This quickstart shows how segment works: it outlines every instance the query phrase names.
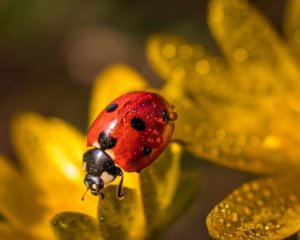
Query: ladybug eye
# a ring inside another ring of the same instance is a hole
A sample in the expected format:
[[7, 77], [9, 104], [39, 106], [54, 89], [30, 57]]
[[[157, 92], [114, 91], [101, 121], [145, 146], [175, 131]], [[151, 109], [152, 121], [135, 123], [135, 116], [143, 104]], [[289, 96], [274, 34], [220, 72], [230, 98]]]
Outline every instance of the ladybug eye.
[[143, 120], [137, 116], [136, 116], [132, 118], [131, 121], [131, 126], [135, 129], [139, 131], [143, 131], [145, 128], [145, 124]]
[[163, 115], [162, 113], [164, 121], [167, 123], [168, 123], [170, 119], [169, 114], [167, 110], [163, 111]]
[[146, 146], [144, 146], [143, 149], [144, 155], [147, 156], [150, 154], [151, 154], [152, 150], [150, 147]]
[[177, 118], [177, 113], [173, 111], [170, 112], [166, 110], [162, 112], [164, 113], [162, 114], [165, 122], [168, 123], [171, 119], [171, 121], [175, 121]]
[[115, 111], [117, 109], [118, 105], [119, 104], [113, 103], [111, 104], [106, 108], [106, 112], [110, 113], [111, 112]]

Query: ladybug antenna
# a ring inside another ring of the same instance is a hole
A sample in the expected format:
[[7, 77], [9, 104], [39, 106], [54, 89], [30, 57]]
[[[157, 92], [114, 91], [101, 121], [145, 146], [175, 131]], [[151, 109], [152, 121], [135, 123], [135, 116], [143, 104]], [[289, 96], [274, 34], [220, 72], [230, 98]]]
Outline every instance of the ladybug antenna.
[[89, 189], [89, 188], [88, 186], [81, 199], [83, 202], [84, 200], [84, 198]]
[[122, 173], [120, 181], [117, 188], [117, 197], [120, 201], [121, 200], [124, 198], [124, 194], [122, 192], [123, 179], [124, 177]]

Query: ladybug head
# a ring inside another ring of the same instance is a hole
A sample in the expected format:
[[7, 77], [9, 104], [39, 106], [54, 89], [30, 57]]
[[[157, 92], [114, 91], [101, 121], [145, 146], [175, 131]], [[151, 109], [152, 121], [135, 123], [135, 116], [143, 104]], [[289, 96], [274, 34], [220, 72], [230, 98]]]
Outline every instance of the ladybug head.
[[93, 195], [104, 197], [104, 194], [101, 192], [105, 185], [113, 181], [117, 176], [121, 176], [121, 180], [118, 187], [117, 196], [118, 198], [122, 198], [121, 188], [122, 188], [123, 177], [123, 173], [121, 169], [117, 167], [111, 158], [102, 149], [94, 148], [87, 151], [83, 156], [83, 167], [86, 172], [86, 176], [85, 177], [84, 182], [87, 187], [87, 191], [90, 190]]
[[104, 187], [105, 183], [103, 179], [101, 177], [102, 173], [106, 170], [106, 164], [110, 159], [108, 155], [103, 151], [99, 149], [95, 148], [87, 151], [83, 156], [83, 167], [86, 172], [86, 176], [85, 177], [84, 182], [87, 187], [87, 189], [91, 191], [92, 194], [98, 196], [102, 196], [103, 198], [103, 193], [101, 193], [101, 191]]
[[90, 174], [86, 174], [84, 181], [85, 185], [87, 186], [88, 190], [90, 190], [93, 195], [98, 196], [104, 197], [103, 193], [100, 191], [102, 190], [104, 186], [104, 182], [103, 181], [100, 177], [94, 176]]

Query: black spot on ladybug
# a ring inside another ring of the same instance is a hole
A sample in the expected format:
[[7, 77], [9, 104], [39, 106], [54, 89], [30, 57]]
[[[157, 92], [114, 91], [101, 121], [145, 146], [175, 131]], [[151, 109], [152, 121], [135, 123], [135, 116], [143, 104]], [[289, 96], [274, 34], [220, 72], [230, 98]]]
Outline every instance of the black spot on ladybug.
[[147, 156], [150, 154], [151, 154], [152, 150], [150, 147], [146, 146], [144, 146], [143, 149], [144, 155]]
[[146, 127], [144, 122], [140, 117], [136, 116], [132, 118], [131, 121], [131, 126], [135, 129], [139, 131], [143, 131]]
[[118, 139], [114, 138], [108, 134], [103, 131], [99, 133], [98, 140], [100, 147], [102, 150], [109, 149], [113, 148], [116, 144], [117, 140]]
[[163, 118], [166, 123], [168, 123], [170, 119], [169, 112], [166, 110], [165, 110], [162, 115], [163, 115]]
[[113, 103], [111, 104], [106, 108], [106, 112], [110, 113], [111, 112], [115, 111], [117, 109], [118, 105], [119, 104]]

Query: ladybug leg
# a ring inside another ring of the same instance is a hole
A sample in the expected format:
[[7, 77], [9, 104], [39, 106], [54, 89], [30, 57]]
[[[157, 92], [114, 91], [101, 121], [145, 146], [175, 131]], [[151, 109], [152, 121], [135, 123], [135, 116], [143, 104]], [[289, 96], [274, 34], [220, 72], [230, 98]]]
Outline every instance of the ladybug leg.
[[117, 188], [116, 197], [120, 200], [121, 200], [125, 197], [124, 196], [122, 192], [122, 188], [124, 177], [123, 173], [121, 169], [121, 168], [118, 167], [114, 165], [112, 166], [108, 169], [106, 169], [108, 173], [115, 177], [120, 176], [121, 178]]
[[116, 194], [118, 199], [120, 200], [124, 199], [125, 196], [124, 195], [122, 192], [122, 188], [124, 177], [122, 170], [120, 168], [116, 167], [118, 170], [118, 176], [122, 177], [121, 178], [117, 188], [117, 192]]
[[102, 200], [103, 200], [105, 196], [103, 192], [100, 192], [99, 195], [100, 195]]

